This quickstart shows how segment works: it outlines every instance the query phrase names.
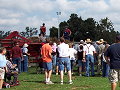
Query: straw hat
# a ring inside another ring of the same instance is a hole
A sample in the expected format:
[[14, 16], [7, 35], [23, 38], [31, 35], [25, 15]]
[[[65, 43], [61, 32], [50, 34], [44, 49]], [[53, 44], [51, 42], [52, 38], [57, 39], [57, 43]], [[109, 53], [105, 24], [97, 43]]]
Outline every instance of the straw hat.
[[104, 43], [105, 42], [104, 39], [100, 39], [99, 42], [100, 43]]
[[90, 40], [89, 38], [84, 41], [87, 43], [89, 43], [93, 41], [91, 40]]
[[80, 40], [80, 44], [84, 44], [84, 40]]
[[24, 47], [28, 47], [28, 44], [26, 43], [22, 46]]
[[99, 43], [99, 41], [96, 41], [96, 43]]

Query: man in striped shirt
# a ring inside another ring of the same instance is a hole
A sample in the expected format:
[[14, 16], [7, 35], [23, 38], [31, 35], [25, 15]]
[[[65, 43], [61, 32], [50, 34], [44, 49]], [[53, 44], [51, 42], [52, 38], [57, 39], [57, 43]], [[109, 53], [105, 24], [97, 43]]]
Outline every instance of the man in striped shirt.
[[[17, 64], [13, 64], [8, 60], [7, 59], [7, 64], [6, 64], [8, 71], [7, 73], [6, 71], [6, 77], [9, 81], [10, 84], [15, 85], [17, 84], [18, 76], [18, 70], [16, 68]], [[11, 76], [13, 76], [13, 82], [11, 82]]]

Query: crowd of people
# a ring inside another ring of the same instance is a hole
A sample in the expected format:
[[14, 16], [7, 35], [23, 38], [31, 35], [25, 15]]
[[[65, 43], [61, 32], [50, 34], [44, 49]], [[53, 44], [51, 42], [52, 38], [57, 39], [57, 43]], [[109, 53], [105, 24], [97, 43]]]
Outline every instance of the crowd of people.
[[[19, 43], [15, 42], [14, 47], [12, 48], [10, 53], [5, 49], [7, 48], [1, 47], [0, 48], [0, 89], [2, 89], [2, 85], [3, 87], [5, 83], [6, 86], [7, 84], [11, 86], [14, 86], [19, 85], [18, 77], [19, 73], [23, 72], [27, 72], [28, 70], [28, 57], [30, 54], [28, 52], [28, 48], [27, 50], [28, 44], [25, 43], [22, 48], [19, 47]], [[12, 78], [13, 75], [13, 80]], [[4, 82], [3, 81], [4, 78]]]
[[[102, 39], [98, 40], [100, 41], [92, 42], [89, 38], [84, 41], [82, 40], [81, 39], [79, 45], [75, 46], [75, 44], [69, 43], [70, 44], [65, 44], [65, 42], [64, 38], [60, 38], [60, 41], [57, 46], [56, 43], [54, 47], [54, 45], [52, 46], [51, 44], [52, 49], [56, 46], [56, 54], [55, 54], [55, 51], [53, 56], [52, 54], [53, 51], [50, 52], [52, 53], [49, 53], [50, 57], [56, 57], [54, 56], [56, 55], [57, 58], [52, 58], [50, 62], [52, 63], [52, 62], [56, 61], [56, 75], [58, 75], [58, 71], [60, 74], [61, 84], [63, 84], [63, 80], [64, 70], [66, 71], [67, 70], [69, 78], [69, 84], [72, 84], [73, 82], [71, 78], [73, 73], [74, 73], [74, 69], [75, 65], [79, 66], [78, 67], [79, 76], [81, 76], [83, 75], [82, 71], [86, 72], [85, 73], [84, 76], [88, 77], [91, 76], [93, 77], [97, 75], [104, 77], [108, 77], [111, 83], [111, 90], [116, 90], [117, 82], [120, 81], [120, 48], [120, 35], [118, 35], [117, 37], [116, 35], [115, 43], [114, 43], [111, 45], [110, 45], [105, 41]], [[50, 78], [47, 82], [47, 76], [46, 79], [46, 84], [53, 84], [50, 80]], [[52, 71], [52, 65], [51, 67], [51, 73]], [[77, 64], [75, 64], [73, 63], [77, 62]], [[96, 74], [95, 71], [95, 67], [96, 69]], [[45, 61], [44, 63], [46, 63]], [[47, 65], [45, 66], [47, 67]], [[47, 68], [45, 69], [47, 70]], [[44, 55], [43, 56], [44, 58]], [[48, 67], [49, 69], [49, 66]]]
[[77, 71], [80, 77], [81, 76], [87, 76], [85, 77], [93, 76], [97, 75], [105, 77], [108, 77], [110, 68], [106, 61], [104, 54], [107, 49], [110, 45], [105, 41], [102, 39], [98, 40], [100, 41], [92, 42], [89, 38], [84, 41], [82, 40], [80, 40], [79, 44], [70, 43], [66, 44], [64, 38], [60, 38], [59, 42], [56, 45], [56, 42], [51, 43], [50, 40], [47, 39], [47, 41], [45, 45], [41, 48], [41, 53], [43, 61], [43, 66], [45, 70], [46, 74], [45, 72], [46, 77], [45, 80], [46, 84], [52, 84], [54, 83], [50, 81], [50, 79], [52, 72], [55, 73], [56, 73], [56, 75], [60, 74], [61, 84], [63, 84], [63, 77], [64, 73], [68, 72], [69, 79], [69, 83], [71, 84], [73, 83], [71, 78], [72, 74], [74, 74], [76, 73], [74, 69], [76, 69], [78, 66]]

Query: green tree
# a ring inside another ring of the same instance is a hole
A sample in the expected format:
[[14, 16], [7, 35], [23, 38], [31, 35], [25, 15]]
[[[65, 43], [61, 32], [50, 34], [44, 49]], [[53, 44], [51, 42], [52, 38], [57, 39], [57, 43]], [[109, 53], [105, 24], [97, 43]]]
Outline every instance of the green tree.
[[3, 39], [4, 31], [1, 30], [0, 33], [0, 39]]
[[0, 33], [0, 39], [4, 39], [6, 37], [10, 34], [11, 30], [10, 30], [6, 32], [5, 32], [1, 30]]
[[98, 31], [99, 35], [99, 38], [102, 38], [110, 43], [114, 43], [115, 41], [115, 37], [120, 33], [116, 31], [115, 32], [113, 25], [113, 23], [109, 20], [110, 19], [106, 17], [106, 18], [100, 20], [99, 24], [98, 25], [98, 29], [99, 33]]
[[59, 28], [53, 27], [49, 29], [50, 31], [50, 37], [58, 37], [58, 29]]
[[[66, 21], [64, 21], [59, 24], [61, 36], [62, 36], [64, 31], [66, 27], [66, 26], [72, 31], [72, 35], [71, 36], [72, 40], [77, 41], [79, 41], [81, 39], [86, 40], [84, 39], [89, 38], [93, 40], [94, 41], [98, 40], [102, 38], [110, 43], [113, 43], [115, 40], [116, 35], [120, 34], [119, 33], [119, 32], [114, 30], [114, 27], [112, 22], [107, 17], [102, 19], [98, 22], [96, 22], [94, 18], [88, 18], [85, 20], [84, 20], [80, 17], [78, 17], [78, 15], [74, 13], [72, 14], [71, 14], [69, 19]], [[53, 27], [51, 28], [50, 29], [50, 36], [53, 37], [57, 37], [57, 28]]]
[[85, 30], [80, 33], [84, 32], [84, 38], [89, 38], [93, 40], [97, 39], [96, 38], [96, 32], [97, 34], [96, 25], [96, 20], [95, 22], [94, 18], [89, 18], [85, 20], [84, 22], [84, 26], [83, 30]]
[[73, 40], [76, 39], [76, 35], [79, 33], [80, 29], [80, 19], [77, 14], [73, 14], [75, 13], [71, 14], [69, 20], [67, 21], [68, 25], [69, 29], [70, 27], [71, 33], [72, 31], [71, 37]]
[[26, 30], [19, 33], [24, 37], [28, 37], [26, 38], [31, 37], [34, 35], [37, 35], [38, 31], [37, 28], [33, 28], [27, 27], [24, 29]]

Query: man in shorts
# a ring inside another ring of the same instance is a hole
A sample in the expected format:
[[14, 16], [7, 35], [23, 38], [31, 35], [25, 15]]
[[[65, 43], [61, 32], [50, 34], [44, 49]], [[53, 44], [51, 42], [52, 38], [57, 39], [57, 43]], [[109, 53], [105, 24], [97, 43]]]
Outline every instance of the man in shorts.
[[6, 53], [6, 48], [2, 47], [0, 47], [0, 90], [2, 89], [3, 81], [5, 73], [5, 70], [7, 72], [6, 64], [7, 62], [5, 55]]
[[46, 79], [45, 83], [48, 84], [55, 84], [50, 81], [52, 70], [52, 57], [51, 52], [52, 54], [52, 48], [49, 44], [50, 40], [49, 38], [46, 38], [46, 44], [43, 45], [41, 49], [41, 53], [43, 61], [43, 65], [45, 70], [45, 81]]
[[63, 78], [64, 72], [63, 74], [64, 68], [65, 67], [66, 67], [68, 72], [69, 80], [69, 84], [72, 84], [73, 83], [71, 77], [71, 65], [69, 57], [70, 53], [69, 55], [69, 45], [64, 43], [65, 42], [64, 38], [60, 38], [60, 45], [58, 45], [59, 61], [59, 68], [60, 74], [61, 84], [63, 84]]
[[107, 62], [110, 66], [110, 70], [109, 79], [111, 83], [111, 90], [116, 90], [117, 83], [120, 79], [120, 36], [119, 34], [116, 38], [116, 43], [111, 45], [112, 46], [108, 47], [107, 51], [105, 53], [105, 57], [107, 61]]

